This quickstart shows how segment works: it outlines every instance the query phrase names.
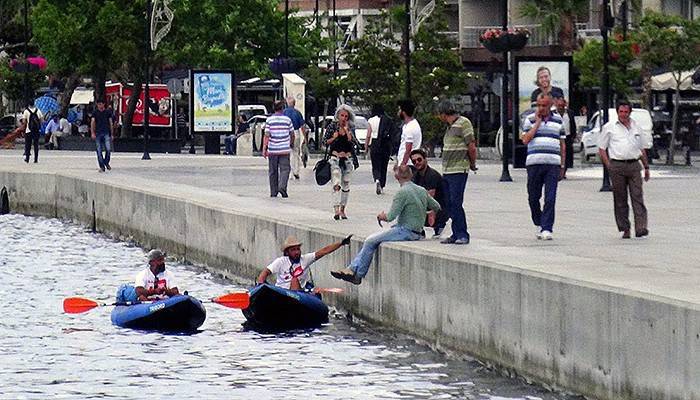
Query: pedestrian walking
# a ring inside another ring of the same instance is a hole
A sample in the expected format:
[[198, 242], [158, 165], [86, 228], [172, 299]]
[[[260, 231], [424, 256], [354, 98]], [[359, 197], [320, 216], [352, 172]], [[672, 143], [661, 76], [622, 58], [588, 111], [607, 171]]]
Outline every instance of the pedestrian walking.
[[24, 123], [23, 130], [25, 133], [25, 143], [24, 160], [28, 164], [32, 146], [34, 150], [34, 163], [38, 163], [39, 141], [41, 126], [41, 121], [43, 118], [43, 114], [37, 107], [30, 103], [29, 102], [23, 113], [23, 119]]
[[427, 153], [422, 149], [416, 149], [411, 152], [411, 161], [415, 168], [412, 180], [413, 183], [426, 189], [429, 195], [437, 201], [441, 205], [441, 210], [437, 212], [432, 211], [427, 214], [425, 225], [434, 228], [434, 233], [433, 238], [439, 238], [449, 218], [447, 211], [448, 209], [447, 197], [444, 190], [445, 186], [443, 180], [443, 176], [428, 165]]
[[[550, 110], [553, 102], [551, 95], [544, 93], [538, 94], [536, 112], [526, 117], [523, 123], [523, 131], [520, 136], [522, 141], [528, 146], [526, 159], [528, 200], [531, 212], [531, 217], [536, 229], [537, 238], [544, 240], [553, 240], [553, 226], [555, 218], [555, 206], [558, 181], [563, 175], [565, 160], [565, 133], [560, 116]], [[540, 201], [544, 186], [544, 206], [541, 208]]]
[[110, 158], [112, 147], [112, 142], [114, 135], [114, 131], [113, 116], [110, 110], [106, 109], [104, 100], [100, 99], [97, 102], [97, 108], [93, 113], [91, 123], [91, 137], [96, 143], [96, 150], [98, 163], [100, 172], [105, 172], [105, 169], [111, 170], [110, 162]]
[[284, 198], [288, 198], [287, 187], [290, 170], [290, 156], [291, 144], [294, 140], [294, 131], [292, 123], [289, 117], [285, 116], [283, 112], [285, 107], [284, 101], [276, 101], [273, 106], [274, 114], [267, 118], [264, 128], [265, 133], [263, 143], [263, 157], [268, 158], [270, 193], [270, 197], [275, 197], [279, 194]]
[[569, 168], [573, 168], [574, 140], [577, 134], [577, 129], [575, 121], [574, 113], [568, 108], [568, 104], [562, 93], [553, 93], [553, 98], [557, 112], [562, 118], [563, 129], [565, 130], [566, 138], [565, 142], [566, 152], [563, 175], [562, 174], [562, 179], [567, 179], [566, 172]]
[[379, 104], [376, 104], [372, 107], [371, 116], [368, 121], [368, 128], [365, 143], [365, 153], [369, 152], [372, 166], [372, 175], [376, 187], [375, 191], [377, 195], [382, 194], [386, 183], [387, 171], [392, 149], [392, 135], [394, 126], [392, 121], [385, 113], [383, 106]]
[[348, 202], [350, 189], [350, 180], [354, 167], [352, 158], [353, 154], [354, 126], [354, 113], [351, 107], [342, 103], [336, 110], [334, 120], [326, 127], [325, 142], [328, 147], [329, 145], [331, 172], [331, 180], [333, 193], [334, 220], [348, 219], [345, 211]]
[[415, 104], [410, 100], [404, 100], [399, 102], [399, 109], [398, 116], [403, 122], [401, 139], [398, 151], [397, 162], [400, 165], [410, 165], [410, 154], [412, 150], [420, 148], [422, 143], [422, 132], [419, 122], [414, 118]]
[[443, 141], [442, 154], [443, 161], [442, 166], [445, 191], [447, 197], [448, 213], [452, 221], [452, 235], [440, 242], [444, 244], [469, 244], [470, 238], [463, 203], [469, 170], [476, 171], [476, 164], [477, 152], [474, 131], [470, 120], [460, 115], [450, 101], [444, 100], [438, 104], [438, 118], [448, 125]]
[[294, 130], [294, 141], [291, 147], [290, 162], [293, 176], [297, 181], [300, 177], [300, 170], [302, 163], [302, 147], [305, 142], [304, 126], [305, 124], [304, 118], [300, 111], [295, 108], [295, 100], [293, 96], [288, 96], [286, 100], [287, 106], [284, 111], [284, 115], [291, 119]]
[[609, 122], [603, 126], [602, 133], [598, 144], [601, 161], [608, 169], [612, 186], [614, 205], [614, 213], [618, 230], [623, 233], [622, 239], [630, 239], [630, 227], [628, 197], [628, 192], [631, 200], [634, 217], [635, 237], [643, 237], [649, 234], [647, 226], [647, 211], [643, 198], [642, 179], [640, 175], [642, 165], [644, 170], [644, 181], [648, 181], [650, 177], [649, 165], [646, 151], [643, 146], [641, 129], [631, 117], [632, 106], [627, 101], [620, 101], [617, 106], [618, 120]]
[[413, 173], [411, 167], [404, 165], [396, 165], [394, 169], [394, 175], [401, 187], [393, 199], [391, 208], [388, 213], [382, 211], [377, 216], [378, 222], [397, 220], [397, 224], [388, 229], [370, 235], [364, 242], [359, 252], [347, 268], [330, 272], [333, 277], [359, 285], [368, 272], [374, 253], [382, 242], [410, 241], [421, 240], [425, 235], [423, 228], [427, 210], [440, 211], [440, 206], [436, 200], [431, 197], [425, 189], [411, 182]]

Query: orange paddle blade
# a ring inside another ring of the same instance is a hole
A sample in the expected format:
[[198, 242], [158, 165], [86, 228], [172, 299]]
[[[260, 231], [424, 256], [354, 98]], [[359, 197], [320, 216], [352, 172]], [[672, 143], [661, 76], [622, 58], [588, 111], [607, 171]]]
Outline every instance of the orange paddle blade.
[[314, 293], [343, 293], [344, 291], [344, 289], [340, 288], [315, 288], [313, 289]]
[[70, 297], [63, 300], [63, 306], [64, 312], [73, 314], [86, 312], [100, 305], [98, 303], [89, 299], [77, 297]]
[[224, 295], [211, 299], [212, 302], [231, 308], [244, 309], [249, 307], [250, 301], [250, 295], [246, 292], [240, 292], [238, 293], [231, 293]]

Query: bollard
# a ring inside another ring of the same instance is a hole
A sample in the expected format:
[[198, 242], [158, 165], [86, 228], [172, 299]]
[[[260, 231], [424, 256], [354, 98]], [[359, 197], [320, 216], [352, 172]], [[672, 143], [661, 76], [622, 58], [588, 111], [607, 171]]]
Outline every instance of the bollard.
[[9, 203], [9, 197], [8, 193], [7, 188], [3, 186], [3, 187], [0, 191], [0, 215], [9, 214], [10, 210]]
[[95, 203], [93, 199], [92, 201], [92, 225], [91, 227], [92, 233], [96, 233], [96, 222]]

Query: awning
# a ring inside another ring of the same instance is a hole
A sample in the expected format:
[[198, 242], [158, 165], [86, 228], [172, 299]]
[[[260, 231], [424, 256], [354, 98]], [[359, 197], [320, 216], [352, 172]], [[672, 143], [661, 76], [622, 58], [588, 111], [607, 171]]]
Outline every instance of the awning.
[[[674, 77], [672, 72], [667, 72], [662, 74], [656, 75], [651, 78], [651, 89], [657, 91], [676, 90], [676, 78]], [[681, 83], [680, 90], [695, 90], [700, 91], [700, 85], [693, 84], [692, 79], [693, 71], [685, 71], [681, 73]]]
[[72, 95], [70, 103], [71, 105], [78, 104], [88, 104], [94, 101], [94, 90], [75, 90]]

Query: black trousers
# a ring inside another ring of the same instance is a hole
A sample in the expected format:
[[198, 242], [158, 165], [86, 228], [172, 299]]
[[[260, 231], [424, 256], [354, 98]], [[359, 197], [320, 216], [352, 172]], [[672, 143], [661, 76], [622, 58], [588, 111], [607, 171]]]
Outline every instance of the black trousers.
[[387, 170], [390, 157], [390, 146], [383, 146], [379, 144], [372, 144], [370, 147], [370, 156], [372, 167], [372, 173], [374, 182], [378, 180], [382, 188], [386, 187]]
[[32, 145], [34, 149], [34, 162], [38, 162], [39, 142], [39, 133], [29, 132], [31, 133], [25, 133], [25, 152], [24, 150], [25, 161], [29, 162], [28, 161], [31, 153], [30, 152]]

